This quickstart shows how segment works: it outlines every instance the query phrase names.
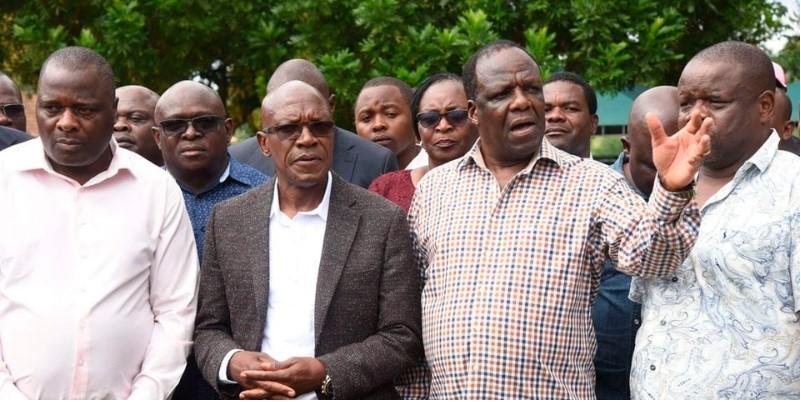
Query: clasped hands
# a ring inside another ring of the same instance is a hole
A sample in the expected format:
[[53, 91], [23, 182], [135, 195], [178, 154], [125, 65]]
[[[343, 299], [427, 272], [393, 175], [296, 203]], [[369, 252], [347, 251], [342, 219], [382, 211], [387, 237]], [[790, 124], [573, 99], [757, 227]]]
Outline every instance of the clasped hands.
[[711, 140], [709, 135], [714, 124], [713, 120], [708, 117], [704, 118], [697, 111], [693, 111], [687, 123], [676, 133], [671, 136], [667, 135], [658, 117], [650, 113], [646, 113], [645, 119], [651, 136], [653, 161], [656, 168], [663, 188], [672, 192], [684, 190], [693, 183], [696, 174], [700, 168], [704, 159], [711, 151]]
[[228, 367], [228, 375], [231, 380], [236, 382], [244, 389], [239, 395], [240, 399], [291, 399], [303, 394], [317, 390], [321, 385], [325, 377], [325, 365], [314, 357], [294, 357], [280, 362], [275, 360], [267, 354], [259, 352], [241, 351], [235, 353], [230, 359]]

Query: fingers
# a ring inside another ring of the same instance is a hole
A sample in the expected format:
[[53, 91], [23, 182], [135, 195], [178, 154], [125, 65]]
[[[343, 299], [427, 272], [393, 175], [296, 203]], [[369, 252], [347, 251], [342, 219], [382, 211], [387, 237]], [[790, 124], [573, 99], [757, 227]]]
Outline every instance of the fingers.
[[271, 398], [275, 399], [275, 397], [280, 396], [284, 397], [283, 399], [295, 398], [295, 391], [290, 387], [280, 383], [269, 381], [251, 381], [247, 382], [255, 387], [244, 391], [240, 392], [240, 399], [262, 399]]
[[666, 140], [667, 136], [661, 122], [658, 117], [653, 114], [649, 112], [645, 116], [645, 121], [651, 136], [653, 146], [656, 147], [658, 146]]
[[257, 381], [272, 381], [287, 382], [292, 379], [291, 373], [286, 370], [271, 371], [261, 370], [247, 370], [242, 372], [242, 377], [248, 380]]

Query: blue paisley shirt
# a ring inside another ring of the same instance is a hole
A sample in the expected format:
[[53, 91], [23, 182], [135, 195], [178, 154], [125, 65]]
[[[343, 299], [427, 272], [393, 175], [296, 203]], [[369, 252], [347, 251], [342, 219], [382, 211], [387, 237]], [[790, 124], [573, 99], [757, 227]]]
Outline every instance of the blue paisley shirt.
[[779, 139], [774, 132], [765, 143], [737, 172], [732, 180], [708, 200], [701, 210], [702, 216], [699, 236], [688, 258], [673, 276], [651, 279], [635, 278], [632, 283], [630, 299], [642, 302], [643, 323], [637, 335], [631, 375], [632, 399], [799, 399], [799, 393], [799, 187], [799, 158], [791, 153], [777, 150]]

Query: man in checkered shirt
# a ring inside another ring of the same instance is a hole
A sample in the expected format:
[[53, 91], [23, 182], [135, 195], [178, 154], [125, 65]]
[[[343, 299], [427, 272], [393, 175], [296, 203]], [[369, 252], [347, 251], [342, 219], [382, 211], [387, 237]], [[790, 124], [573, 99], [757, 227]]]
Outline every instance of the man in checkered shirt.
[[402, 377], [399, 383], [404, 396], [446, 399], [595, 399], [593, 360], [596, 344], [590, 312], [605, 258], [616, 260], [618, 269], [631, 275], [658, 276], [670, 273], [680, 265], [697, 236], [700, 212], [692, 201], [693, 178], [709, 148], [709, 122], [696, 115], [676, 134], [668, 138], [655, 115], [647, 118], [653, 141], [653, 159], [659, 173], [648, 205], [628, 188], [624, 178], [600, 163], [566, 154], [542, 140], [545, 124], [542, 82], [537, 64], [527, 52], [512, 42], [500, 41], [481, 48], [465, 65], [463, 75], [469, 99], [469, 117], [479, 128], [480, 139], [467, 155], [429, 172], [419, 184], [409, 216], [415, 250], [423, 279], [423, 334], [427, 365]]

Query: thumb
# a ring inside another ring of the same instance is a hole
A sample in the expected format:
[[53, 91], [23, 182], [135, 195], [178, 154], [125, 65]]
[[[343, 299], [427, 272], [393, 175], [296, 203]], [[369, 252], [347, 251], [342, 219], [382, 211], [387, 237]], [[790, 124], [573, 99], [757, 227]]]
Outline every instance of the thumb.
[[657, 147], [665, 141], [667, 137], [667, 135], [661, 122], [658, 117], [648, 111], [645, 116], [645, 121], [649, 131], [651, 135], [652, 143], [652, 147]]

